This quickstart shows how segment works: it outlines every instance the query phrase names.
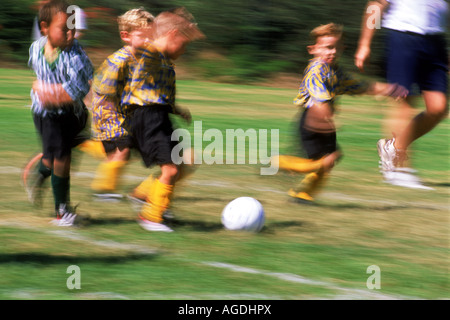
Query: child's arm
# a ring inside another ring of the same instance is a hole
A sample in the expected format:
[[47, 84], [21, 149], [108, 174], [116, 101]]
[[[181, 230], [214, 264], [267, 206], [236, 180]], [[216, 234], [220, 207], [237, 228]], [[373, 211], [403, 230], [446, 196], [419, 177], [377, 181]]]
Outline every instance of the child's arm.
[[400, 85], [396, 84], [383, 83], [379, 82], [374, 82], [370, 84], [369, 85], [366, 92], [366, 93], [370, 95], [376, 95], [389, 97], [396, 98], [406, 98], [408, 94], [408, 90], [404, 87]]
[[44, 107], [48, 109], [61, 107], [59, 106], [72, 103], [76, 101], [81, 101], [89, 92], [92, 80], [93, 72], [92, 64], [86, 54], [81, 50], [76, 50], [76, 51], [70, 60], [70, 64], [67, 70], [66, 81], [60, 84], [51, 84], [41, 80], [36, 80], [33, 84], [33, 90], [38, 95], [40, 100]]
[[174, 105], [172, 109], [173, 110], [173, 114], [181, 116], [188, 124], [190, 124], [192, 119], [190, 111], [186, 108], [183, 108], [178, 105]]
[[32, 87], [33, 91], [38, 95], [39, 99], [44, 106], [44, 107], [48, 109], [53, 108], [57, 108], [64, 104], [68, 104], [74, 101], [70, 95], [66, 92], [61, 84], [49, 84], [44, 81], [40, 80], [35, 80]]

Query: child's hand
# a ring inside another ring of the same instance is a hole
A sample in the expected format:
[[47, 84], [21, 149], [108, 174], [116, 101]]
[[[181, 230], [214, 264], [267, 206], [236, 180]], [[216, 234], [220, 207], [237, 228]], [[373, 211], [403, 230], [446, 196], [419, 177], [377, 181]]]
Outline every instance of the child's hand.
[[37, 94], [40, 100], [42, 99], [40, 98], [44, 95], [42, 81], [38, 80], [35, 80], [32, 85], [32, 90], [33, 90], [35, 94]]
[[46, 87], [47, 84], [43, 81], [39, 80], [35, 80], [33, 83], [32, 88], [34, 92], [38, 97], [44, 108], [49, 109], [52, 107], [48, 102], [49, 93], [47, 88]]
[[73, 101], [71, 97], [67, 93], [64, 89], [61, 84], [50, 84], [45, 82], [41, 80], [35, 80], [33, 83], [32, 88], [35, 93], [38, 97], [44, 108], [49, 109], [58, 108], [63, 104], [72, 103]]

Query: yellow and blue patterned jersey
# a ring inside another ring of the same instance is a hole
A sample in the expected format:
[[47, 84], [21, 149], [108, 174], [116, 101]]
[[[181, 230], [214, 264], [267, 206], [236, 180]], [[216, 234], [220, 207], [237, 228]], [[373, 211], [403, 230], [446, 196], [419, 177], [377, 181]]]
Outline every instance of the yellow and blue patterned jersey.
[[94, 81], [92, 86], [93, 98], [91, 109], [92, 113], [92, 128], [94, 140], [113, 140], [128, 135], [130, 116], [133, 110], [130, 101], [130, 85], [134, 71], [138, 66], [138, 62], [132, 52], [125, 46], [108, 57], [99, 68], [94, 77]]
[[126, 100], [135, 105], [140, 106], [146, 106], [155, 104], [175, 106], [175, 102], [176, 82], [175, 67], [171, 60], [163, 55], [153, 43], [149, 42], [141, 53], [138, 64], [139, 66], [135, 68], [132, 81], [130, 86], [131, 90], [127, 93]]
[[347, 74], [339, 67], [331, 66], [318, 59], [312, 59], [304, 71], [303, 76], [297, 96], [294, 100], [294, 104], [303, 107], [308, 108], [318, 103], [328, 102], [333, 104], [337, 96], [345, 94], [361, 94], [367, 90], [367, 84], [363, 81], [352, 78], [351, 76]]

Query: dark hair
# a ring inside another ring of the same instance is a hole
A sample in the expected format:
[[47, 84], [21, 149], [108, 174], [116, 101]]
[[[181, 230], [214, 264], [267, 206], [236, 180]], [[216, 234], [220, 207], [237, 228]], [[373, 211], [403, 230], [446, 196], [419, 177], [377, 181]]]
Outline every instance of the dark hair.
[[53, 18], [57, 13], [62, 12], [67, 14], [67, 10], [70, 5], [64, 0], [51, 0], [48, 2], [40, 9], [39, 14], [39, 27], [41, 23], [42, 22], [44, 22], [48, 25], [52, 24], [51, 23]]

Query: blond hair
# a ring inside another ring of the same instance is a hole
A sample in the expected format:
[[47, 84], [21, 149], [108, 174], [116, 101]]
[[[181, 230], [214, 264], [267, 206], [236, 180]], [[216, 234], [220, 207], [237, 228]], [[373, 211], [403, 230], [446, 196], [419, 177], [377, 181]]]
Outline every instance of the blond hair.
[[119, 31], [124, 31], [129, 32], [133, 31], [137, 29], [146, 27], [153, 22], [155, 18], [152, 14], [145, 10], [141, 7], [142, 8], [132, 9], [117, 18], [117, 22], [118, 20]]
[[334, 36], [340, 38], [342, 38], [343, 32], [343, 26], [339, 24], [331, 23], [329, 23], [325, 25], [321, 25], [315, 28], [310, 32], [310, 37], [314, 44], [315, 43], [319, 37], [328, 36]]
[[173, 30], [176, 30], [181, 33], [185, 36], [192, 41], [201, 39], [206, 37], [199, 29], [192, 14], [187, 11], [184, 7], [180, 7], [170, 11], [165, 11], [161, 13], [156, 17], [154, 21], [155, 31], [155, 36], [156, 38], [165, 36], [168, 33]]

